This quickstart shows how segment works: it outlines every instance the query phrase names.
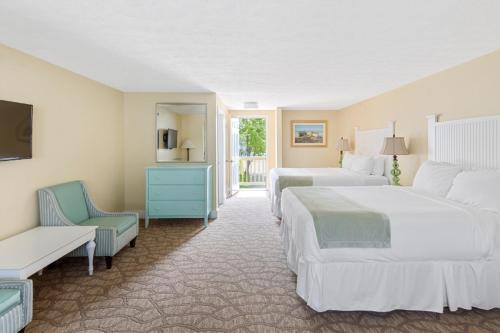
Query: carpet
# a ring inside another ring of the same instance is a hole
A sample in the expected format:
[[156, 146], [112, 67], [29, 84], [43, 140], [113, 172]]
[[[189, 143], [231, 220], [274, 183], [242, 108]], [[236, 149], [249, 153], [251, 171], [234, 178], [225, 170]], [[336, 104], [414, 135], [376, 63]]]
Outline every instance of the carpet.
[[485, 311], [477, 310], [438, 314], [402, 311], [386, 313], [354, 312], [337, 312], [315, 313], [295, 294], [296, 278], [287, 267], [279, 235], [279, 224], [271, 214], [268, 200], [264, 197], [250, 196], [229, 199], [219, 212], [219, 218], [203, 229], [201, 220], [171, 220], [153, 221], [148, 229], [141, 228], [136, 248], [125, 248], [115, 256], [112, 269], [106, 270], [103, 258], [96, 258], [94, 277], [87, 276], [86, 258], [64, 258], [41, 276], [34, 276], [34, 320], [27, 328], [27, 332], [256, 332], [351, 332], [355, 333], [466, 332], [500, 332], [500, 310]]

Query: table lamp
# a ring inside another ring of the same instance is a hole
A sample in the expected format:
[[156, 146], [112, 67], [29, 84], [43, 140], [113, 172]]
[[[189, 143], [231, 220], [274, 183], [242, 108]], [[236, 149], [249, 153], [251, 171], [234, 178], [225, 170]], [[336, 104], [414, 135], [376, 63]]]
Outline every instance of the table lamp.
[[350, 151], [349, 142], [347, 138], [345, 138], [341, 137], [338, 141], [336, 147], [340, 152], [340, 156], [339, 163], [340, 167], [342, 167], [343, 156], [343, 152], [346, 151]]
[[394, 133], [392, 137], [386, 137], [384, 140], [383, 146], [381, 154], [386, 155], [393, 155], [393, 161], [392, 168], [391, 172], [393, 185], [399, 186], [401, 171], [399, 168], [399, 165], [397, 157], [399, 155], [408, 155], [408, 151], [404, 141], [404, 137], [396, 137]]
[[193, 149], [197, 147], [192, 143], [192, 141], [188, 139], [185, 139], [181, 146], [182, 149], [187, 149], [187, 161], [190, 161], [190, 149]]

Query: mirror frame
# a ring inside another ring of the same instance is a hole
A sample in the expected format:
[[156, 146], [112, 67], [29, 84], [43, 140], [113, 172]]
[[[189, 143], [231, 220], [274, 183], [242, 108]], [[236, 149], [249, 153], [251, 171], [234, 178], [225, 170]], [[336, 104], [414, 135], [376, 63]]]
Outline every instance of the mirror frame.
[[[161, 102], [157, 102], [155, 105], [155, 139], [154, 145], [155, 159], [156, 163], [162, 163], [193, 164], [207, 164], [207, 130], [208, 108], [208, 103], [183, 103]], [[159, 160], [158, 157], [158, 119], [159, 113], [158, 107], [161, 105], [183, 106], [190, 105], [201, 105], [205, 106], [205, 117], [203, 125], [204, 125], [203, 146], [204, 144], [204, 157], [203, 161], [195, 161]]]

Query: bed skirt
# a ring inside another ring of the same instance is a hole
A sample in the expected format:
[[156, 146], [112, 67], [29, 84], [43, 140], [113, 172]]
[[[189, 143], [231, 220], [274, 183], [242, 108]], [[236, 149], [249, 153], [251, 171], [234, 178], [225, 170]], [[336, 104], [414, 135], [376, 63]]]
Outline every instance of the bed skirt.
[[327, 262], [323, 263], [303, 257], [289, 240], [286, 223], [281, 222], [282, 237], [289, 268], [297, 275], [297, 294], [313, 309], [319, 312], [330, 310], [349, 311], [370, 311], [385, 312], [399, 309], [437, 312], [442, 313], [445, 306], [455, 312], [458, 308], [467, 309], [475, 308], [488, 309], [500, 307], [500, 258], [481, 261], [433, 261], [411, 262]]
[[[271, 205], [271, 211], [274, 216], [280, 218], [282, 218], [281, 207], [281, 195], [276, 194], [274, 190], [274, 189], [269, 192], [271, 194], [269, 194]], [[274, 184], [270, 185], [273, 186], [274, 186]]]

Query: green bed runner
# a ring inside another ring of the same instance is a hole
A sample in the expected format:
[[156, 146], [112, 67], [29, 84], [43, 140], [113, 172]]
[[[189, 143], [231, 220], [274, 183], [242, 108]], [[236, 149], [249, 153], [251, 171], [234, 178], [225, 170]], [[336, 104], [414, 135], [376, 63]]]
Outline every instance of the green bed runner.
[[309, 176], [279, 176], [279, 179], [278, 177], [280, 191], [282, 191], [286, 188], [291, 187], [295, 187], [312, 186], [313, 184], [313, 177]]
[[390, 220], [385, 214], [371, 210], [356, 203], [339, 194], [332, 188], [306, 187], [297, 187], [288, 189], [301, 201], [311, 214], [313, 218], [318, 242], [320, 248], [391, 248]]

